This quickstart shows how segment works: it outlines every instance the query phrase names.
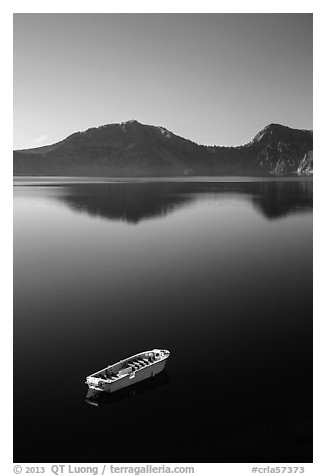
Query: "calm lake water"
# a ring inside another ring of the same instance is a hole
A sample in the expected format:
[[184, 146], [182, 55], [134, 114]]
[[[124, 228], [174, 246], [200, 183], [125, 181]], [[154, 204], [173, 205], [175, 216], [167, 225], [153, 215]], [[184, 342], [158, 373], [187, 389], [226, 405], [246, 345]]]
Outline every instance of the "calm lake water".
[[[70, 181], [23, 179], [14, 188], [14, 462], [312, 462], [312, 180], [226, 180], [219, 182], [153, 182], [81, 183]], [[85, 376], [107, 365], [135, 353], [156, 347], [169, 349], [171, 353], [165, 372], [158, 377], [113, 398], [88, 399]]]

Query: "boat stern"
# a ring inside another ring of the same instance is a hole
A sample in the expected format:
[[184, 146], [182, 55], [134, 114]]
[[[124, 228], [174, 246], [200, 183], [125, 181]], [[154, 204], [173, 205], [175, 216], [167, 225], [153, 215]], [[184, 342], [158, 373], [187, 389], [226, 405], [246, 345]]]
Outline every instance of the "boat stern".
[[88, 376], [85, 383], [87, 384], [90, 389], [100, 391], [104, 391], [104, 383], [100, 378], [93, 376]]

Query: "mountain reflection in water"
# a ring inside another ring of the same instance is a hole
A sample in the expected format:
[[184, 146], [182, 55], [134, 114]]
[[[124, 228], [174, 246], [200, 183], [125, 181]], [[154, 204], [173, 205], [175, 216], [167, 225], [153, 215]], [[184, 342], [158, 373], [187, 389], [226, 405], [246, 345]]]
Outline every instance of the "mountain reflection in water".
[[189, 182], [105, 183], [92, 183], [56, 185], [45, 185], [32, 186], [33, 189], [38, 188], [44, 197], [57, 199], [75, 211], [115, 221], [121, 221], [136, 224], [146, 219], [161, 218], [204, 199], [221, 200], [240, 197], [252, 204], [255, 209], [267, 218], [274, 219], [298, 212], [311, 211], [313, 203], [313, 181], [305, 180], [283, 181], [274, 180], [270, 181], [238, 182]]

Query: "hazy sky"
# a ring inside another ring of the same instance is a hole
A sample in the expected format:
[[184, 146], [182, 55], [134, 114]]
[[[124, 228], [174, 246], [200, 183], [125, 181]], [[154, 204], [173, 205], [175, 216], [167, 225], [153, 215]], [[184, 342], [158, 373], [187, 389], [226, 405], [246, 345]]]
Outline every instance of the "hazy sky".
[[14, 149], [32, 147], [55, 142], [74, 132], [103, 124], [134, 119], [144, 123], [163, 126], [177, 134], [202, 144], [239, 145], [248, 141], [262, 128], [269, 123], [276, 122], [298, 128], [312, 128], [312, 14], [185, 14], [14, 14]]

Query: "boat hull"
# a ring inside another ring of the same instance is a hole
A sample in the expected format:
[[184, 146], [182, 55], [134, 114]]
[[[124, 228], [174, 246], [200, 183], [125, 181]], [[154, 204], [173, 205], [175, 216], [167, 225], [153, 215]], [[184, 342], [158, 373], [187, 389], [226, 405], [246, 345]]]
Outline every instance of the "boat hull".
[[168, 384], [170, 380], [168, 375], [165, 369], [160, 372], [153, 378], [148, 378], [133, 385], [128, 386], [119, 390], [115, 392], [99, 392], [95, 390], [88, 388], [86, 397], [85, 398], [86, 403], [97, 407], [103, 405], [115, 404], [122, 401], [137, 397], [143, 394], [159, 388], [163, 387]]
[[142, 369], [136, 372], [133, 378], [127, 375], [124, 377], [114, 382], [110, 383], [105, 383], [103, 386], [103, 391], [110, 393], [127, 387], [135, 384], [149, 378], [152, 378], [163, 370], [166, 364], [166, 360], [158, 362]]

